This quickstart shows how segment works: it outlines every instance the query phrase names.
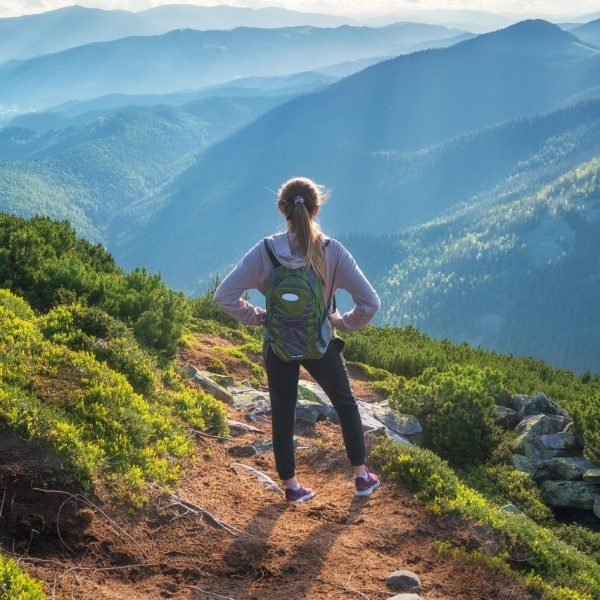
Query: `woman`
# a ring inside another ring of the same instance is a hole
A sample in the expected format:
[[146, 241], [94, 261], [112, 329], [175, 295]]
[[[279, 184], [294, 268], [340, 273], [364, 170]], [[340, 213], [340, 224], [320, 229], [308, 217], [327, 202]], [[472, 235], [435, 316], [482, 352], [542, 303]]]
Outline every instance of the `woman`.
[[306, 501], [315, 496], [314, 490], [300, 485], [296, 478], [293, 439], [300, 363], [310, 373], [330, 399], [339, 417], [347, 455], [353, 467], [356, 495], [368, 496], [380, 485], [379, 478], [365, 467], [366, 451], [362, 424], [356, 401], [351, 392], [347, 370], [341, 355], [343, 341], [333, 335], [333, 327], [343, 332], [362, 328], [369, 322], [380, 307], [379, 297], [359, 268], [351, 255], [341, 243], [322, 234], [315, 219], [325, 199], [324, 189], [308, 178], [292, 178], [283, 184], [278, 192], [277, 206], [286, 219], [287, 230], [260, 241], [250, 249], [233, 270], [221, 283], [214, 295], [215, 302], [227, 313], [242, 322], [252, 325], [266, 325], [267, 311], [244, 300], [241, 296], [249, 289], [256, 289], [265, 294], [274, 260], [288, 269], [297, 269], [304, 266], [312, 267], [322, 282], [327, 307], [331, 307], [336, 289], [341, 288], [350, 292], [355, 306], [343, 315], [329, 308], [324, 322], [329, 329], [328, 343], [325, 353], [319, 358], [307, 358], [299, 360], [283, 360], [274, 352], [270, 343], [266, 342], [264, 355], [272, 412], [272, 433], [276, 469], [285, 486], [286, 501], [296, 503]]

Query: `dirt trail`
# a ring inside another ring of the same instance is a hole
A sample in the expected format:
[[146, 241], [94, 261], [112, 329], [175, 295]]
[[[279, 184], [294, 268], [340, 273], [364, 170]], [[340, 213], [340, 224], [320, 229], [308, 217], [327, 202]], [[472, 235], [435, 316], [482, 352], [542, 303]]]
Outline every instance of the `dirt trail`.
[[[66, 496], [34, 491], [36, 477], [17, 468], [19, 454], [30, 452], [25, 446], [9, 456], [0, 449], [0, 483], [14, 495], [10, 515], [6, 509], [0, 523], [3, 547], [33, 559], [22, 562], [26, 569], [49, 583], [49, 598], [128, 599], [180, 598], [185, 599], [282, 600], [290, 598], [352, 598], [385, 599], [394, 595], [386, 590], [385, 580], [391, 570], [406, 568], [420, 574], [423, 599], [525, 599], [532, 596], [501, 575], [483, 566], [438, 557], [433, 542], [448, 540], [469, 549], [483, 548], [493, 543], [477, 527], [458, 520], [433, 516], [415, 504], [411, 495], [386, 481], [369, 499], [355, 497], [349, 464], [345, 455], [338, 425], [325, 421], [297, 428], [301, 448], [297, 451], [298, 479], [316, 489], [316, 498], [302, 505], [285, 505], [281, 496], [261, 486], [252, 474], [234, 464], [242, 461], [276, 478], [272, 453], [263, 453], [242, 459], [232, 455], [234, 448], [270, 438], [270, 421], [262, 422], [263, 434], [249, 433], [224, 441], [199, 436], [199, 459], [176, 491], [177, 496], [203, 508], [242, 533], [234, 534], [210, 525], [208, 518], [174, 507], [134, 520], [111, 513], [119, 527], [91, 507], [67, 501], [57, 518], [58, 510]], [[8, 527], [8, 519], [19, 512], [21, 521], [18, 529]], [[244, 415], [229, 407], [230, 417], [243, 422]], [[33, 481], [27, 491], [16, 481]]]

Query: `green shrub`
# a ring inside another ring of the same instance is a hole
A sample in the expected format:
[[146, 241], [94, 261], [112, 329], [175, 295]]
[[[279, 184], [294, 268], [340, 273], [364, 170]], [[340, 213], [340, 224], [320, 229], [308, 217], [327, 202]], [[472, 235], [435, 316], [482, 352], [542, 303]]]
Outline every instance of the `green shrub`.
[[43, 583], [35, 580], [27, 574], [22, 571], [14, 559], [4, 560], [0, 554], [0, 600], [46, 600], [46, 595], [43, 590]]
[[586, 403], [578, 406], [578, 410], [574, 412], [573, 416], [577, 429], [582, 432], [585, 440], [585, 453], [592, 462], [600, 465], [600, 391], [594, 395], [590, 397]]
[[213, 373], [224, 375], [228, 375], [228, 371], [226, 366], [223, 361], [216, 357], [211, 357], [207, 364], [207, 370]]
[[[82, 344], [88, 335], [75, 325], [100, 333], [89, 324], [120, 327], [104, 316], [76, 306], [56, 308], [48, 319], [43, 317], [25, 320], [0, 304], [0, 420], [23, 436], [40, 440], [48, 444], [62, 457], [76, 480], [88, 488], [94, 480], [103, 479], [113, 485], [115, 489], [138, 493], [147, 481], [167, 484], [176, 482], [184, 462], [194, 455], [195, 445], [189, 430], [189, 424], [219, 434], [227, 432], [226, 415], [223, 405], [212, 397], [184, 386], [174, 368], [164, 373], [169, 385], [159, 386], [145, 394], [137, 393], [123, 374], [119, 373], [87, 351], [69, 349], [67, 343]], [[51, 338], [44, 338], [40, 325]]]
[[434, 368], [427, 369], [416, 378], [411, 380], [400, 377], [389, 405], [400, 412], [414, 415], [421, 421], [425, 434], [426, 444], [436, 452], [454, 464], [461, 465], [482, 461], [488, 458], [494, 446], [493, 439], [495, 408], [494, 396], [502, 390], [501, 377], [498, 372], [488, 368], [481, 369], [471, 366], [451, 365], [447, 371], [441, 372]]
[[82, 350], [90, 352], [100, 361], [104, 361], [114, 370], [125, 375], [136, 392], [149, 393], [153, 391], [155, 383], [154, 378], [155, 360], [142, 350], [128, 327], [99, 308], [93, 307], [85, 307], [79, 304], [57, 306], [40, 319], [40, 327], [45, 337], [53, 342], [65, 345], [74, 350]]
[[541, 499], [539, 488], [527, 473], [515, 470], [511, 465], [477, 465], [461, 474], [461, 478], [470, 486], [482, 494], [489, 500], [499, 505], [510, 503], [514, 505], [535, 521], [542, 524], [550, 524], [554, 521], [552, 512]]
[[376, 446], [373, 450], [371, 457], [380, 467], [384, 477], [395, 481], [416, 494], [417, 499], [427, 503], [435, 502], [437, 498], [455, 498], [459, 482], [458, 478], [447, 462], [430, 450], [415, 446], [401, 445], [391, 441], [386, 441]]

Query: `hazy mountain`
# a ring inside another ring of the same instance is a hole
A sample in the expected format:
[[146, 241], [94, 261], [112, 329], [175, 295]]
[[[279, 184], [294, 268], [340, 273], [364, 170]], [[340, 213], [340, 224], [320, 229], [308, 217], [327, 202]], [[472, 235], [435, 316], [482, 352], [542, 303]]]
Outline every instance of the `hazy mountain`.
[[[384, 317], [389, 324], [412, 324], [439, 338], [447, 338], [498, 351], [541, 358], [554, 365], [580, 372], [587, 370], [597, 371], [600, 351], [600, 322], [597, 311], [597, 299], [600, 292], [600, 239], [597, 234], [600, 223], [600, 149], [596, 141], [597, 156], [560, 176], [534, 193], [499, 202], [475, 204], [457, 213], [420, 226], [396, 237], [347, 240], [360, 263], [376, 253], [396, 263], [377, 283], [385, 313]], [[589, 124], [600, 141], [600, 118]], [[378, 269], [372, 257], [369, 266]]]
[[570, 32], [586, 42], [600, 47], [600, 18], [582, 25], [580, 25], [570, 30]]
[[345, 61], [401, 53], [410, 49], [414, 44], [456, 36], [461, 32], [432, 25], [399, 24], [381, 28], [353, 27], [345, 26], [333, 29], [306, 27], [275, 29], [240, 28], [230, 31], [210, 31], [178, 30], [159, 36], [125, 38], [115, 41], [91, 44], [23, 61], [12, 61], [0, 66], [0, 106], [17, 105], [35, 109], [71, 100], [82, 100], [112, 93], [141, 94], [166, 93], [224, 83], [240, 77], [285, 75], [326, 67]]
[[513, 18], [491, 12], [472, 10], [450, 9], [428, 9], [424, 10], [412, 10], [393, 13], [362, 19], [362, 22], [371, 26], [381, 26], [400, 21], [413, 21], [423, 23], [439, 24], [449, 27], [455, 27], [479, 33], [484, 33], [508, 26], [519, 20], [518, 18]]
[[298, 26], [333, 27], [354, 23], [351, 19], [329, 15], [299, 12], [278, 8], [263, 8], [259, 9], [236, 7], [226, 5], [205, 7], [185, 5], [165, 5], [136, 13], [120, 10], [103, 10], [78, 6], [72, 6], [38, 14], [0, 19], [0, 62], [16, 59], [23, 59], [59, 51], [93, 42], [108, 41], [124, 37], [143, 35], [159, 35], [174, 29], [188, 28], [195, 29], [230, 29], [241, 26], [267, 28]]
[[68, 218], [80, 233], [95, 241], [108, 242], [107, 231], [127, 208], [139, 200], [153, 195], [167, 182], [188, 166], [195, 156], [211, 143], [258, 116], [282, 100], [272, 97], [253, 98], [213, 98], [198, 100], [179, 107], [132, 107], [86, 113], [69, 118], [59, 114], [38, 114], [20, 118], [21, 125], [0, 129], [0, 210], [26, 216], [39, 213], [62, 219]]
[[198, 90], [165, 94], [130, 95], [124, 94], [112, 94], [83, 101], [70, 101], [46, 110], [23, 113], [13, 116], [8, 115], [3, 118], [5, 126], [30, 128], [34, 129], [58, 127], [72, 124], [75, 116], [82, 115], [86, 122], [99, 115], [126, 107], [133, 111], [140, 107], [148, 107], [162, 105], [172, 105], [179, 106], [203, 99], [218, 98], [261, 98], [269, 96], [281, 98], [280, 103], [295, 96], [325, 88], [339, 78], [319, 72], [313, 71], [277, 77], [243, 78], [222, 85], [212, 86]]
[[[541, 21], [530, 21], [444, 49], [421, 52], [380, 63], [330, 86], [325, 91], [295, 99], [274, 109], [233, 136], [205, 152], [198, 161], [161, 192], [164, 208], [154, 216], [145, 230], [135, 232], [124, 247], [113, 249], [127, 264], [146, 264], [161, 271], [170, 283], [188, 287], [201, 274], [235, 259], [258, 235], [267, 234], [281, 223], [273, 206], [275, 188], [293, 174], [305, 174], [332, 187], [338, 200], [328, 208], [329, 229], [335, 234], [351, 231], [392, 232], [427, 219], [460, 199], [449, 186], [446, 190], [436, 168], [423, 169], [432, 155], [427, 148], [459, 135], [511, 119], [535, 115], [549, 110], [578, 91], [600, 83], [596, 51], [554, 25]], [[212, 232], [218, 230], [227, 222], [229, 243], [225, 247], [215, 243]], [[161, 249], [160, 257], [151, 250], [158, 245]], [[467, 185], [460, 193], [475, 193]], [[479, 175], [485, 179], [488, 171], [483, 167]], [[251, 198], [252, 202], [240, 203], [240, 197]], [[468, 163], [458, 166], [468, 172]]]

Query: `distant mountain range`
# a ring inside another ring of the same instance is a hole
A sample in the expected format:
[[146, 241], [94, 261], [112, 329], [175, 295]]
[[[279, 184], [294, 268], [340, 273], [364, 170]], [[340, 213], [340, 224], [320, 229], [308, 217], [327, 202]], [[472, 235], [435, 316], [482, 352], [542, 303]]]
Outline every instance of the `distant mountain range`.
[[[489, 182], [486, 168], [473, 178], [473, 185], [453, 186], [433, 167], [427, 172], [427, 163], [436, 157], [429, 147], [466, 133], [507, 121], [546, 112], [565, 102], [575, 94], [600, 85], [600, 57], [595, 49], [546, 21], [529, 21], [441, 50], [430, 50], [385, 61], [344, 79], [321, 92], [297, 98], [270, 111], [234, 135], [204, 152], [196, 162], [165, 188], [154, 202], [163, 206], [142, 230], [137, 229], [124, 247], [112, 248], [126, 265], [145, 264], [162, 272], [169, 284], [191, 288], [195, 279], [236, 259], [258, 235], [268, 234], [281, 222], [274, 208], [273, 190], [290, 175], [305, 174], [332, 187], [337, 199], [325, 212], [329, 231], [335, 234], [353, 231], [378, 233], [395, 232], [431, 218], [475, 192], [480, 178]], [[227, 222], [229, 244], [217, 244], [213, 233], [218, 231]], [[146, 217], [153, 210], [151, 199], [144, 210]], [[239, 203], [239, 197], [253, 198], [253, 202]], [[492, 163], [489, 176], [497, 171]], [[468, 173], [469, 163], [460, 166]], [[486, 147], [495, 156], [498, 150]], [[158, 245], [160, 254], [151, 250]]]
[[434, 46], [441, 40], [454, 38], [463, 32], [433, 25], [411, 24], [397, 24], [382, 28], [355, 27], [345, 26], [331, 29], [308, 27], [273, 29], [240, 28], [229, 31], [197, 31], [189, 29], [177, 30], [159, 36], [129, 37], [110, 42], [95, 43], [23, 61], [11, 61], [0, 66], [0, 108], [15, 105], [25, 109], [39, 109], [71, 100], [83, 100], [114, 93], [133, 94], [159, 94], [220, 84], [242, 77], [269, 77], [328, 67], [336, 63], [382, 56], [396, 55], [408, 52], [417, 44], [420, 49], [425, 41]]
[[32, 15], [0, 19], [0, 63], [13, 59], [24, 59], [55, 52], [90, 43], [115, 40], [123, 37], [159, 35], [175, 29], [187, 28], [200, 30], [231, 29], [238, 27], [274, 28], [300, 26], [329, 27], [356, 24], [352, 19], [323, 14], [298, 12], [280, 8], [247, 8], [222, 5], [206, 7], [174, 4], [161, 6], [138, 12], [119, 10], [104, 10], [74, 6]]

